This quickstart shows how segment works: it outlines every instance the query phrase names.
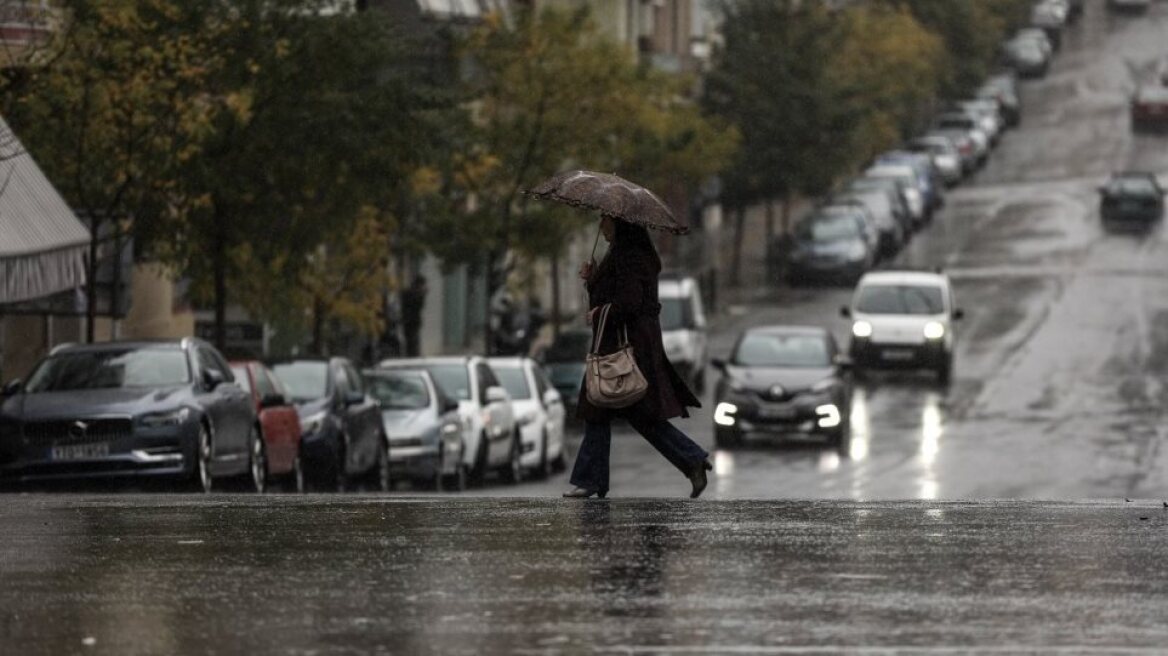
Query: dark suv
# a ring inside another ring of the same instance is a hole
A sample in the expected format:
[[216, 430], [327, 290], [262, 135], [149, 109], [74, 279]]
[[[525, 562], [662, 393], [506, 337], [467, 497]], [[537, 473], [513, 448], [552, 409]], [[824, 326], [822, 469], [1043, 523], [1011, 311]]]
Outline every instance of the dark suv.
[[306, 476], [318, 488], [345, 491], [356, 478], [367, 475], [373, 477], [377, 490], [388, 491], [391, 487], [389, 452], [389, 442], [383, 430], [379, 405], [367, 395], [362, 377], [347, 358], [300, 359], [275, 363], [270, 368], [284, 386], [298, 410], [302, 429], [302, 447]]
[[219, 352], [200, 340], [187, 338], [176, 342], [117, 342], [59, 347], [38, 363], [26, 381], [12, 381], [5, 386], [0, 401], [0, 480], [5, 482], [122, 476], [174, 477], [183, 480], [194, 490], [210, 491], [214, 478], [250, 474], [254, 442], [260, 440], [253, 401], [234, 381], [233, 372]]

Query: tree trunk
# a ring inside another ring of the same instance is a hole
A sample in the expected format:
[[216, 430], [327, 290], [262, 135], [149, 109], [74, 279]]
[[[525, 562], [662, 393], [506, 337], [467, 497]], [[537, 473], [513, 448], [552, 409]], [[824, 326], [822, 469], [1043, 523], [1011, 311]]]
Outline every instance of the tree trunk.
[[90, 212], [90, 225], [91, 237], [88, 252], [87, 270], [86, 291], [86, 343], [95, 343], [95, 330], [97, 314], [97, 286], [96, 279], [99, 237], [98, 232], [101, 222]]
[[312, 308], [313, 317], [312, 322], [312, 341], [311, 348], [312, 354], [318, 356], [323, 355], [323, 344], [324, 314], [323, 302], [318, 298], [314, 298]]
[[742, 247], [743, 243], [745, 223], [745, 207], [739, 207], [735, 209], [735, 231], [729, 284], [734, 287], [739, 286], [741, 282], [740, 275]]
[[551, 284], [552, 288], [550, 317], [552, 323], [553, 339], [558, 338], [560, 334], [560, 326], [562, 310], [561, 307], [560, 284], [560, 252], [558, 249], [551, 255]]
[[499, 283], [498, 279], [499, 275], [497, 264], [502, 257], [497, 250], [488, 251], [485, 272], [485, 290], [483, 302], [485, 307], [484, 334], [484, 351], [489, 355], [494, 355], [493, 344], [495, 333], [492, 323], [492, 299]]
[[793, 195], [789, 192], [783, 195], [781, 222], [781, 229], [784, 236], [789, 234], [792, 228], [791, 221], [793, 206]]
[[224, 351], [226, 346], [227, 273], [227, 244], [225, 218], [217, 211], [214, 215], [213, 262], [214, 304], [214, 337], [215, 345], [220, 351]]
[[771, 281], [775, 280], [775, 273], [777, 269], [776, 252], [774, 240], [774, 225], [775, 221], [774, 208], [772, 200], [768, 198], [765, 202], [765, 239], [764, 250], [765, 264], [764, 269], [766, 273], [766, 284], [771, 284]]

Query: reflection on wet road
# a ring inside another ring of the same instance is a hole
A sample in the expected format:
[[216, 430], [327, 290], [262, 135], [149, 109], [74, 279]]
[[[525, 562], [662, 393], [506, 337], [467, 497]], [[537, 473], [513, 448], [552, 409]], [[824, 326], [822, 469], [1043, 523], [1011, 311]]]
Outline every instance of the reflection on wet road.
[[[716, 479], [706, 494], [719, 498], [953, 499], [958, 498], [1087, 498], [1153, 496], [1168, 488], [1168, 414], [1168, 241], [1161, 226], [1145, 234], [1107, 231], [1100, 223], [1096, 188], [1114, 170], [1137, 169], [1168, 176], [1168, 136], [1130, 132], [1127, 102], [1137, 83], [1168, 50], [1168, 5], [1157, 3], [1148, 17], [1135, 19], [1110, 17], [1102, 3], [1093, 3], [1083, 23], [1071, 29], [1049, 78], [1023, 83], [1023, 124], [1007, 136], [987, 167], [974, 181], [949, 194], [947, 207], [898, 259], [902, 266], [947, 268], [967, 317], [957, 328], [959, 340], [953, 385], [940, 390], [926, 376], [882, 375], [863, 382], [854, 397], [852, 442], [838, 453], [811, 445], [765, 446], [715, 454]], [[849, 326], [837, 312], [851, 297], [848, 288], [778, 289], [765, 301], [741, 308], [711, 336], [713, 356], [726, 356], [740, 329], [772, 323], [816, 324], [829, 327], [845, 343]], [[614, 438], [613, 496], [681, 495], [688, 484], [635, 435], [626, 429]], [[704, 409], [678, 424], [704, 444], [712, 446], [711, 397], [707, 394]], [[560, 479], [522, 489], [521, 494], [554, 494], [567, 483]]]

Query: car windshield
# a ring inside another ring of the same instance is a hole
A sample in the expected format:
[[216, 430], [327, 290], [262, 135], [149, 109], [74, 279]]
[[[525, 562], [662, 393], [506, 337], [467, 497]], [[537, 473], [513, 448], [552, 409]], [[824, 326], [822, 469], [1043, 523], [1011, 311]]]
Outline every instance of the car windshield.
[[510, 395], [513, 400], [523, 400], [531, 398], [531, 391], [524, 372], [520, 367], [493, 367], [497, 378]]
[[452, 399], [460, 401], [471, 400], [471, 395], [469, 374], [466, 364], [429, 364], [423, 366], [431, 375], [435, 382], [444, 393]]
[[1146, 178], [1133, 176], [1113, 179], [1109, 184], [1108, 193], [1114, 195], [1153, 196], [1158, 194], [1156, 187], [1150, 179]]
[[680, 297], [660, 297], [661, 309], [660, 320], [662, 331], [685, 330], [690, 324], [687, 299]]
[[300, 361], [295, 362], [276, 364], [271, 369], [290, 394], [293, 400], [301, 403], [321, 398], [328, 394], [328, 368], [327, 363], [318, 361]]
[[830, 353], [826, 338], [819, 335], [785, 335], [757, 333], [744, 336], [734, 354], [733, 363], [743, 367], [820, 368], [830, 366]]
[[934, 285], [895, 285], [873, 284], [864, 286], [859, 292], [856, 308], [859, 312], [871, 314], [934, 315], [943, 313], [944, 309], [942, 288]]
[[856, 221], [852, 215], [842, 214], [822, 214], [811, 217], [800, 223], [796, 230], [797, 236], [802, 240], [818, 242], [831, 242], [856, 239], [860, 231]]
[[366, 380], [368, 392], [384, 410], [411, 410], [427, 408], [430, 404], [430, 395], [422, 375], [417, 373], [393, 372], [391, 373], [376, 373], [368, 376]]
[[65, 353], [52, 356], [43, 361], [30, 377], [25, 389], [29, 393], [100, 389], [171, 387], [190, 383], [191, 376], [185, 351], [175, 348], [128, 348]]

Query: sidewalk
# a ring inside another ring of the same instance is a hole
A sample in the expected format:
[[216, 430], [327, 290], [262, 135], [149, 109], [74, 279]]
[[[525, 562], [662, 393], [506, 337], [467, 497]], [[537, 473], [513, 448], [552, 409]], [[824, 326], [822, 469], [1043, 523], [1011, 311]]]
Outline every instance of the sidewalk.
[[1080, 503], [994, 502], [955, 503], [719, 502], [668, 500], [453, 499], [445, 497], [87, 496], [6, 496], [0, 514], [0, 652], [22, 654], [88, 653], [409, 654], [702, 653], [1163, 653], [1168, 642], [1168, 513], [1160, 501]]

